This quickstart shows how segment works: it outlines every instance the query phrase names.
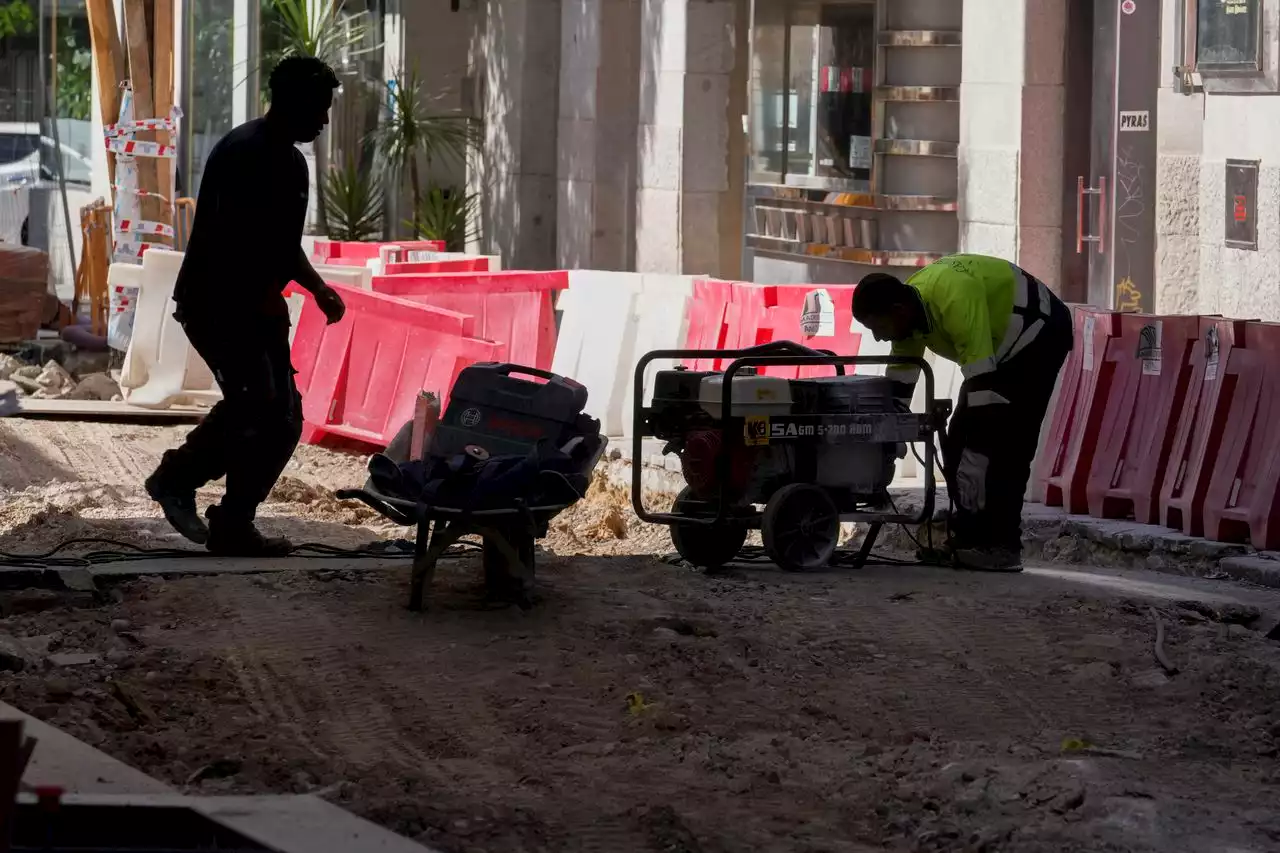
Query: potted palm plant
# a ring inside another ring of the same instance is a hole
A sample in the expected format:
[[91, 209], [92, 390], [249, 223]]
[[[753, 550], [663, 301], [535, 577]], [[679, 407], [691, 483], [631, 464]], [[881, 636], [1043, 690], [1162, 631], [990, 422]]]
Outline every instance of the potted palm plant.
[[326, 218], [329, 237], [336, 240], [357, 242], [377, 239], [382, 234], [385, 205], [384, 185], [380, 172], [374, 167], [371, 157], [347, 151], [339, 164], [334, 164], [324, 176], [321, 185], [321, 198]]
[[476, 223], [479, 206], [479, 195], [453, 187], [445, 187], [433, 184], [421, 198], [414, 210], [414, 215], [408, 223], [418, 239], [443, 241], [448, 252], [464, 252], [467, 242], [476, 235]]
[[[405, 221], [422, 239], [446, 239], [438, 236], [425, 237], [417, 224], [425, 207], [429, 221], [438, 224], [443, 211], [472, 214], [477, 203], [472, 197], [431, 184], [424, 193], [423, 176], [438, 159], [463, 164], [478, 145], [478, 125], [470, 116], [435, 112], [416, 69], [400, 70], [387, 85], [387, 98], [391, 109], [372, 136], [373, 140], [385, 158], [389, 169], [402, 180], [408, 179], [412, 216]], [[461, 232], [468, 234], [465, 225]]]

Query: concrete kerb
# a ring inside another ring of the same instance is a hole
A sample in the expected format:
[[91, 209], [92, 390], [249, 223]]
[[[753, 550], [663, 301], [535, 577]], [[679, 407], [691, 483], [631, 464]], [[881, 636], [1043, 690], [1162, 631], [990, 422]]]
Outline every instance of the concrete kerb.
[[[1280, 589], [1280, 553], [1258, 552], [1244, 544], [1216, 542], [1153, 525], [1139, 524], [1129, 520], [1110, 520], [1067, 514], [1063, 509], [1028, 503], [1024, 511], [1024, 555], [1029, 562], [1139, 569], [1211, 579], [1227, 579]], [[641, 481], [645, 491], [674, 497], [684, 485], [675, 455], [662, 456], [662, 442], [648, 438], [642, 442], [643, 466]], [[611, 450], [603, 471], [611, 485], [631, 487], [633, 455], [630, 441], [611, 440]], [[902, 555], [913, 553], [916, 545], [898, 526], [883, 530], [877, 551]], [[923, 491], [919, 487], [890, 489], [899, 511], [911, 512], [922, 505]], [[948, 505], [945, 489], [939, 489], [935, 506], [943, 509]], [[844, 540], [858, 535], [854, 525], [846, 525]], [[922, 530], [911, 533], [924, 542]]]
[[36, 589], [66, 593], [91, 595], [103, 585], [147, 577], [174, 578], [207, 575], [301, 572], [313, 574], [389, 571], [408, 568], [410, 560], [403, 558], [361, 558], [349, 557], [319, 558], [295, 557], [267, 562], [250, 559], [224, 559], [200, 555], [188, 558], [167, 558], [114, 562], [79, 568], [0, 568], [0, 592]]

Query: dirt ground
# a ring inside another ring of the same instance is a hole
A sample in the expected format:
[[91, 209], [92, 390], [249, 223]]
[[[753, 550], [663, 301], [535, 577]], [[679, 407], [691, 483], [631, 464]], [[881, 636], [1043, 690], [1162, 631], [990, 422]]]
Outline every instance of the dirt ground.
[[[1176, 851], [1258, 853], [1280, 849], [1280, 644], [1265, 640], [1249, 608], [1204, 606], [1173, 596], [1152, 600], [1071, 581], [1069, 572], [993, 577], [896, 567], [797, 576], [752, 566], [711, 577], [658, 559], [670, 548], [664, 532], [639, 525], [620, 491], [601, 488], [557, 524], [538, 569], [542, 602], [530, 612], [485, 609], [478, 604], [479, 566], [468, 558], [443, 565], [433, 612], [409, 614], [405, 570], [140, 580], [115, 587], [105, 603], [75, 602], [37, 593], [5, 592], [0, 631], [45, 654], [93, 654], [0, 676], [0, 698], [181, 789], [204, 793], [312, 792], [425, 844], [447, 851], [907, 851]], [[180, 429], [0, 421], [0, 550], [31, 552], [71, 536], [102, 535], [146, 545], [178, 545], [141, 494], [141, 480]], [[332, 497], [332, 490], [361, 482], [363, 460], [355, 455], [302, 447], [264, 513], [264, 528], [296, 538], [344, 545], [403, 533]], [[1168, 633], [1165, 648], [1181, 671], [1170, 677], [1153, 661], [1153, 602]]]

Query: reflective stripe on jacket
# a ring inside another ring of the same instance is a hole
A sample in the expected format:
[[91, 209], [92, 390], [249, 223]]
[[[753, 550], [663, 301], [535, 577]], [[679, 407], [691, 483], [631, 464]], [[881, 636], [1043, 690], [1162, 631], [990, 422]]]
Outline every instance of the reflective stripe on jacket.
[[[923, 268], [906, 282], [918, 292], [925, 311], [929, 328], [893, 345], [891, 353], [895, 355], [922, 357], [927, 349], [959, 364], [964, 378], [971, 379], [994, 371], [1001, 362], [1013, 357], [1030, 343], [1045, 325], [1051, 309], [1052, 296], [1044, 285], [1010, 262], [997, 258], [979, 255], [957, 254], [945, 257]], [[914, 384], [919, 375], [918, 367], [900, 366], [889, 368], [885, 375], [896, 381]]]

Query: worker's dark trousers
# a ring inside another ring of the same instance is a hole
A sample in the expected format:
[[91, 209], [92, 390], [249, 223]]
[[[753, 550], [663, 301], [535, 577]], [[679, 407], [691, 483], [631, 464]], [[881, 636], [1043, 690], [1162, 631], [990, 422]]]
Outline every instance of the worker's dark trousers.
[[1005, 549], [1021, 551], [1021, 517], [1024, 497], [1044, 420], [1057, 377], [1073, 345], [1073, 326], [1069, 307], [1054, 297], [1048, 322], [1027, 346], [992, 372], [963, 382], [942, 451], [950, 496], [954, 504], [951, 519], [952, 542], [956, 548]]
[[203, 357], [217, 380], [224, 397], [188, 436], [184, 445], [163, 455], [160, 470], [162, 482], [174, 489], [195, 489], [226, 475], [226, 492], [222, 502], [223, 517], [230, 524], [253, 522], [257, 508], [267, 497], [298, 443], [302, 427], [301, 402], [291, 365], [287, 318], [256, 323], [259, 327], [246, 329], [243, 322], [204, 323], [187, 321], [182, 324], [195, 350]]

